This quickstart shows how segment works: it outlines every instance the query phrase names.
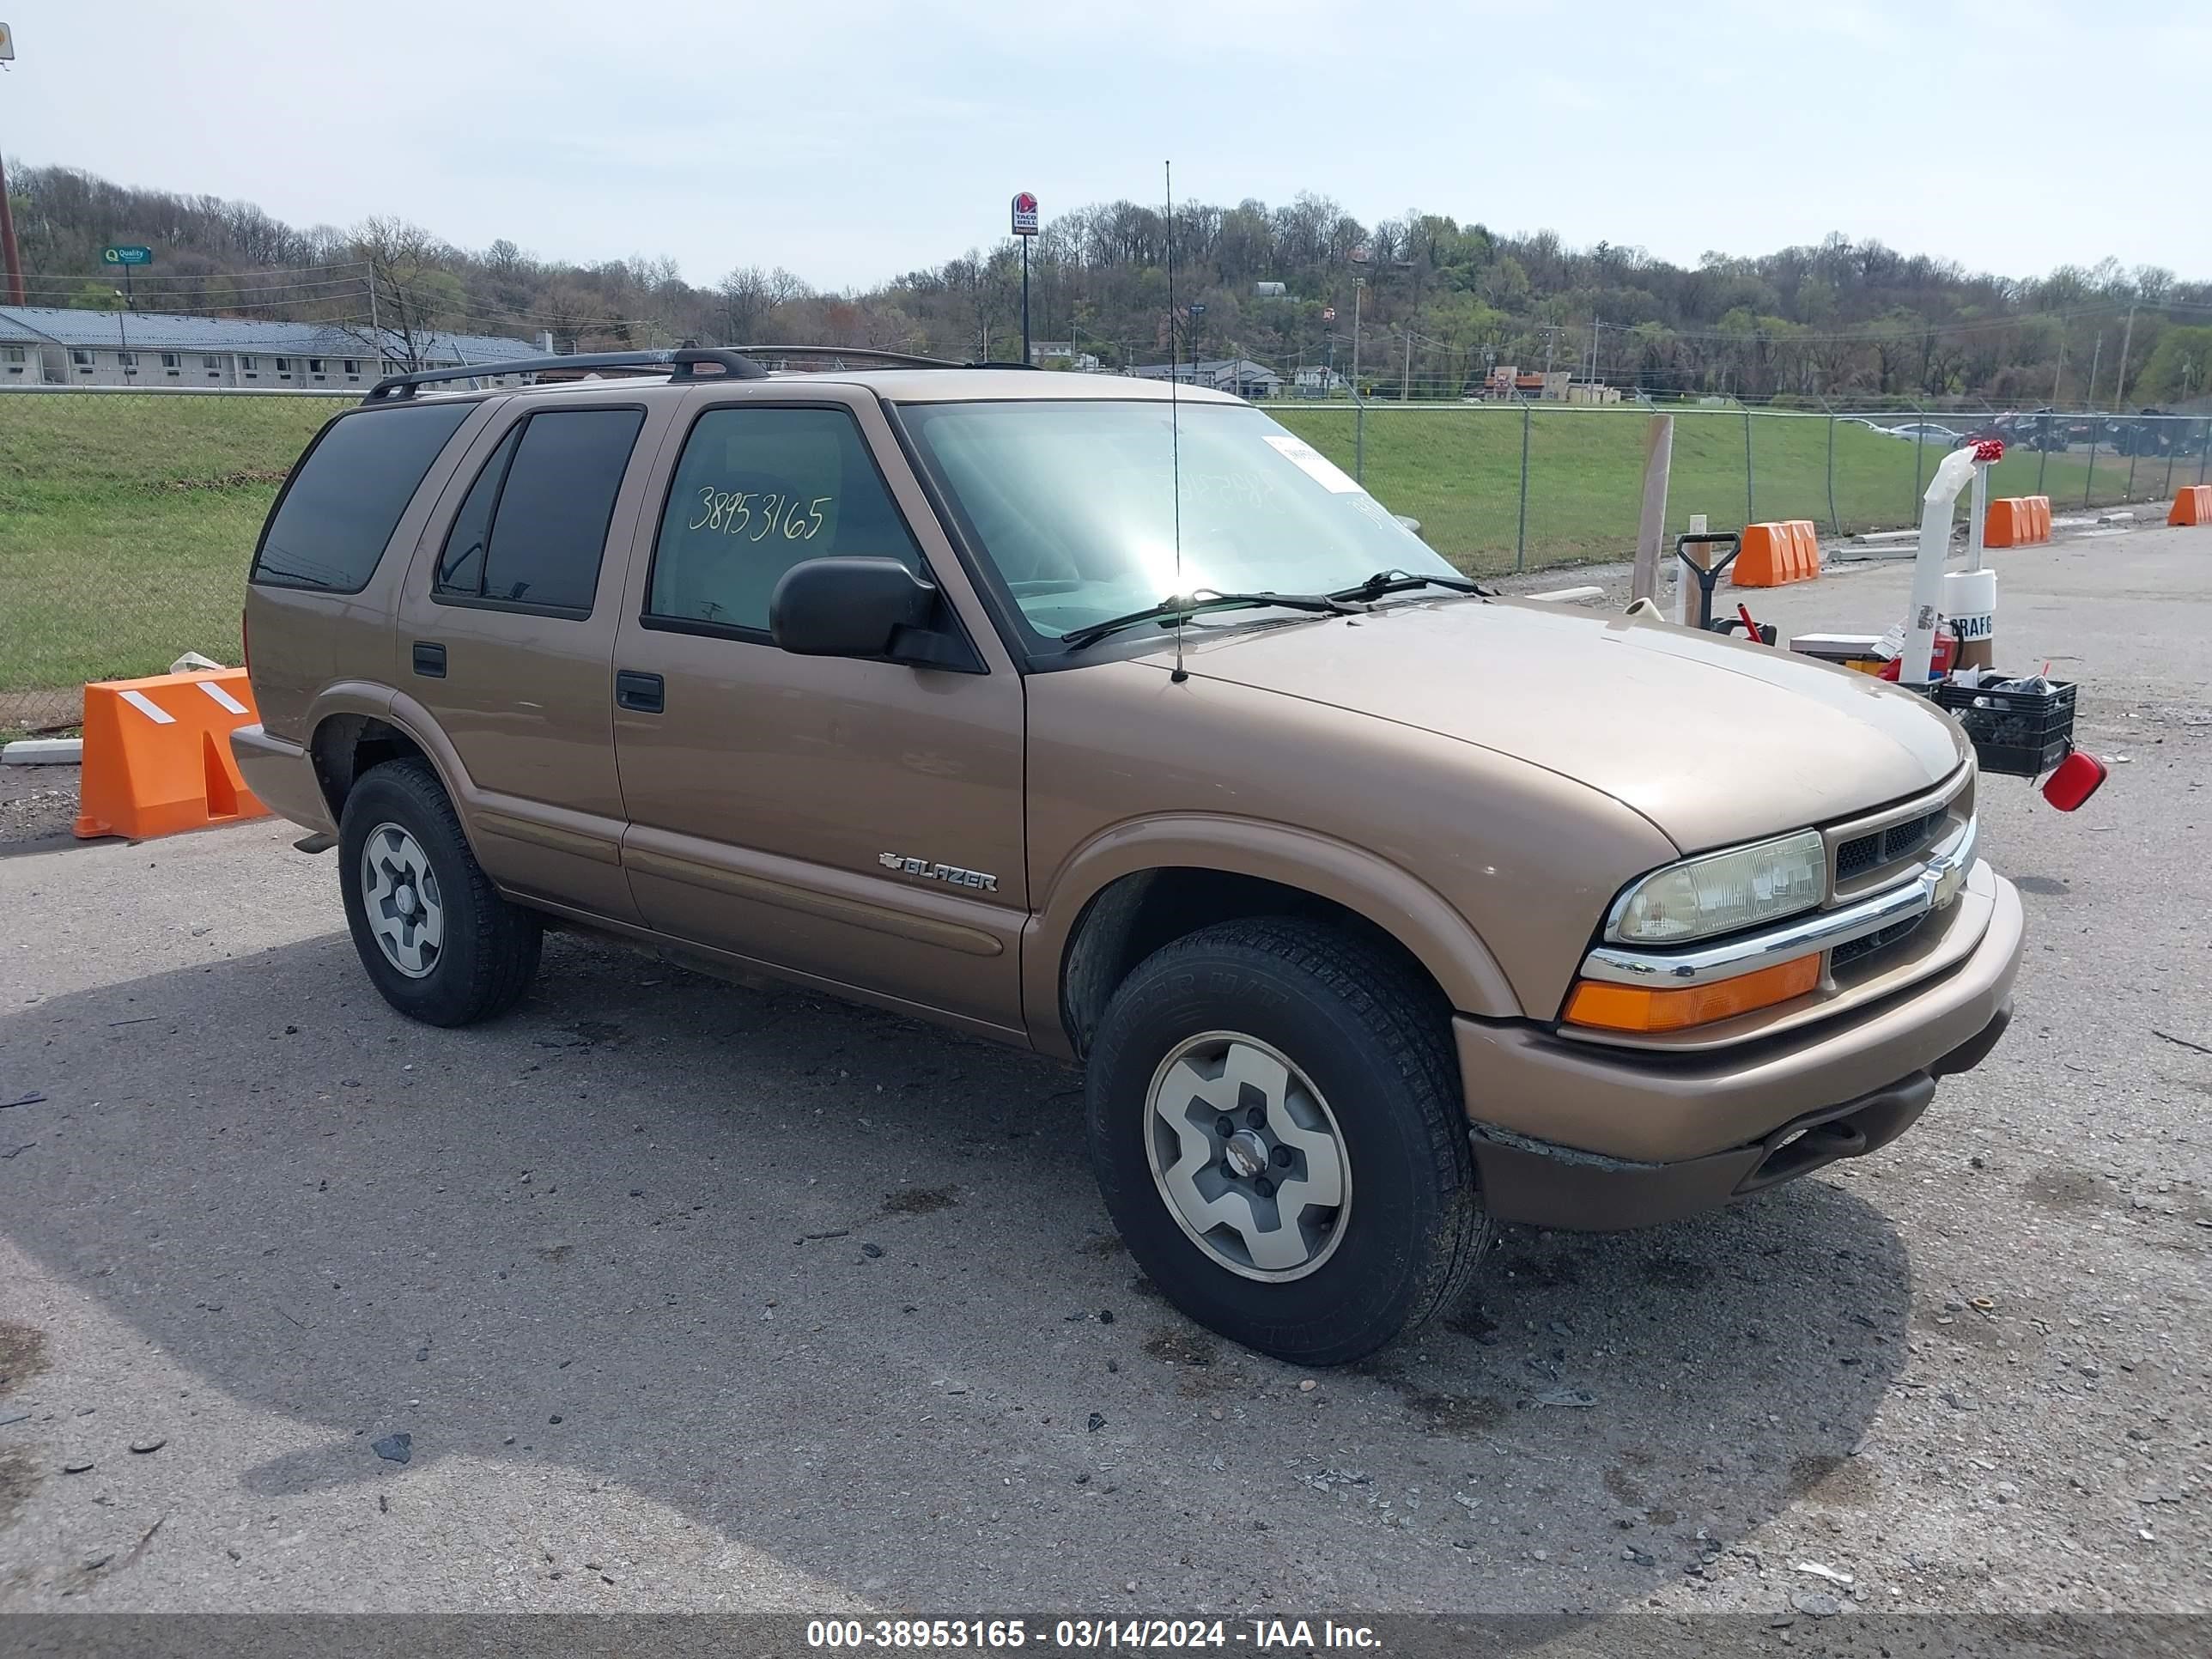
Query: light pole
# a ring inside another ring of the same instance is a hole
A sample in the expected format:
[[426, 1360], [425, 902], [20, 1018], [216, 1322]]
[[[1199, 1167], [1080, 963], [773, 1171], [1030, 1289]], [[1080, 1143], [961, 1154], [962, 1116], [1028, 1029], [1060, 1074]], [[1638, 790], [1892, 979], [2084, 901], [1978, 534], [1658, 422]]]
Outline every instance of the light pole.
[[1360, 383], [1359, 372], [1361, 313], [1365, 277], [1356, 277], [1355, 282], [1355, 313], [1352, 341], [1352, 388], [1355, 399], [1358, 398]]

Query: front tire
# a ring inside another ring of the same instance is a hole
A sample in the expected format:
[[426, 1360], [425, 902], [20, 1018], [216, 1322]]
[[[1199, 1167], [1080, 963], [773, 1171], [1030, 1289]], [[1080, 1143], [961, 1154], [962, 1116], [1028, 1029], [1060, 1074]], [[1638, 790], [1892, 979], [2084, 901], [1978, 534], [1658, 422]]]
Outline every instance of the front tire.
[[1243, 1344], [1296, 1364], [1336, 1365], [1360, 1358], [1449, 1306], [1467, 1287], [1492, 1231], [1480, 1205], [1443, 1002], [1433, 988], [1381, 949], [1326, 925], [1265, 917], [1218, 924], [1169, 945], [1140, 964], [1115, 993], [1096, 1035], [1086, 1079], [1091, 1149], [1103, 1197], [1133, 1256], [1170, 1301], [1194, 1320]]
[[536, 915], [503, 901], [477, 862], [443, 787], [427, 762], [408, 758], [380, 764], [362, 776], [347, 796], [340, 823], [339, 861], [343, 902], [350, 932], [364, 968], [385, 1000], [401, 1013], [436, 1026], [459, 1026], [488, 1018], [513, 1006], [525, 994], [538, 969], [543, 928]]

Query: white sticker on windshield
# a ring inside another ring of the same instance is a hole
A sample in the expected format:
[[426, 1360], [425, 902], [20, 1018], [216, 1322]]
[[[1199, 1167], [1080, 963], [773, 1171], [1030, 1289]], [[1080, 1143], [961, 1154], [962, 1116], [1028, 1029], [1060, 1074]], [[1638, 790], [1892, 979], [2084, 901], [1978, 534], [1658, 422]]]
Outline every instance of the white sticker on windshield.
[[1303, 441], [1286, 434], [1265, 434], [1264, 441], [1329, 491], [1340, 494], [1363, 494], [1361, 484]]

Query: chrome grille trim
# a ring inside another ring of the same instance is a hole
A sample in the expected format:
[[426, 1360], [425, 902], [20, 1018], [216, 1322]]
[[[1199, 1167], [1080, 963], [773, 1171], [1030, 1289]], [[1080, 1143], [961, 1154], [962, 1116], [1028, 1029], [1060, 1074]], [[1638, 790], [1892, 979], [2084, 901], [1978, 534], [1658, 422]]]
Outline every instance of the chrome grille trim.
[[[1973, 817], [1976, 768], [1970, 760], [1934, 789], [1882, 810], [1826, 827], [1822, 831], [1827, 860], [1826, 907], [1832, 908], [1912, 878], [1924, 864], [1930, 846], [1940, 846]], [[1848, 869], [1844, 865], [1845, 850], [1871, 837], [1877, 838], [1875, 857]], [[1887, 847], [1894, 832], [1923, 819], [1932, 824], [1914, 844], [1910, 837], [1901, 848]]]
[[1583, 978], [1638, 987], [1670, 988], [1703, 985], [1740, 976], [1817, 951], [1826, 951], [1934, 911], [1939, 890], [1948, 884], [1954, 896], [1975, 856], [1978, 825], [1971, 817], [1923, 861], [1917, 875], [1847, 904], [1810, 913], [1770, 928], [1722, 939], [1698, 949], [1668, 952], [1632, 950], [1612, 945], [1601, 945], [1588, 953], [1580, 969]]

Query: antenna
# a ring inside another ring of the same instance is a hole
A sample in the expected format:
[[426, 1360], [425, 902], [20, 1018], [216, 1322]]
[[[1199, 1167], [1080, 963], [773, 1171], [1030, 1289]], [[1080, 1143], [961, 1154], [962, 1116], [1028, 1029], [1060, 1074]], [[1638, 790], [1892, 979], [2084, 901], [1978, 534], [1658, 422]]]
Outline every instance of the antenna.
[[[1167, 276], [1170, 357], [1171, 487], [1173, 500], [1173, 534], [1176, 592], [1173, 597], [1177, 603], [1183, 603], [1180, 544], [1180, 514], [1178, 358], [1176, 342], [1175, 270], [1175, 238], [1171, 161], [1163, 162], [1166, 185]], [[1176, 658], [1170, 682], [1180, 684], [1188, 678], [1183, 653], [1186, 613], [1179, 612], [1176, 621], [1175, 647]]]

